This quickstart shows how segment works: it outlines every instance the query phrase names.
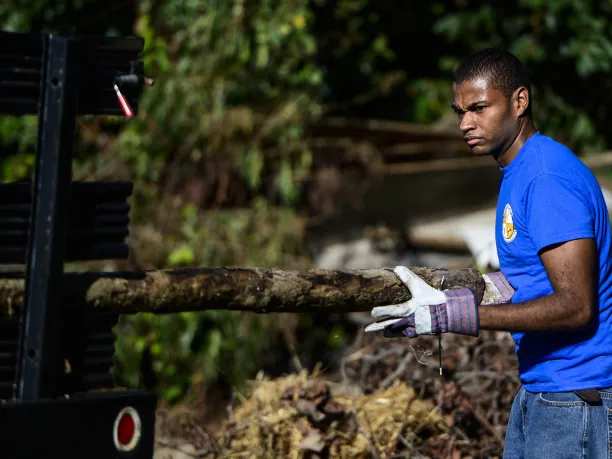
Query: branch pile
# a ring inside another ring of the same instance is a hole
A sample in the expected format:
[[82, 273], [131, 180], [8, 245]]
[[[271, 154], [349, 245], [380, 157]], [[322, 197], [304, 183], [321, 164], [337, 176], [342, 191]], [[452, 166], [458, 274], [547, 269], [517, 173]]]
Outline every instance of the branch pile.
[[484, 331], [479, 338], [470, 338], [454, 335], [443, 335], [443, 378], [439, 374], [438, 338], [430, 336], [424, 336], [409, 340], [390, 340], [364, 335], [357, 350], [345, 358], [343, 365], [344, 377], [362, 393], [376, 393], [399, 380], [415, 390], [422, 399], [433, 403], [448, 432], [431, 438], [419, 449], [420, 457], [457, 458], [461, 457], [480, 458], [501, 457], [508, 418], [514, 395], [519, 387], [517, 363], [512, 340], [508, 333]]
[[237, 458], [249, 458], [253, 457], [274, 459], [282, 457], [291, 459], [312, 458], [334, 458], [353, 459], [362, 458], [374, 453], [380, 458], [393, 457], [400, 444], [407, 453], [414, 453], [423, 439], [445, 432], [445, 427], [431, 402], [420, 400], [414, 390], [398, 380], [387, 389], [378, 393], [353, 398], [342, 387], [325, 380], [315, 372], [310, 375], [303, 371], [278, 379], [253, 382], [249, 397], [240, 402], [228, 421], [224, 424], [215, 440], [209, 443], [210, 450], [200, 457]]
[[[360, 337], [355, 351], [345, 357], [338, 375], [322, 375], [316, 369], [311, 375], [304, 372], [270, 380], [264, 379], [252, 382], [249, 394], [230, 407], [230, 416], [215, 433], [204, 436], [170, 428], [180, 423], [159, 423], [158, 452], [165, 451], [169, 458], [196, 457], [175, 455], [163, 448], [163, 437], [181, 437], [182, 447], [200, 452], [198, 457], [214, 458], [245, 457], [310, 459], [337, 458], [463, 458], [482, 459], [501, 456], [506, 425], [513, 397], [519, 385], [515, 358], [511, 338], [505, 333], [484, 332], [478, 339], [447, 335], [443, 339], [443, 360], [444, 376], [440, 377], [438, 368], [437, 337], [421, 337], [411, 340], [389, 340], [370, 335]], [[184, 422], [184, 412], [178, 417]]]

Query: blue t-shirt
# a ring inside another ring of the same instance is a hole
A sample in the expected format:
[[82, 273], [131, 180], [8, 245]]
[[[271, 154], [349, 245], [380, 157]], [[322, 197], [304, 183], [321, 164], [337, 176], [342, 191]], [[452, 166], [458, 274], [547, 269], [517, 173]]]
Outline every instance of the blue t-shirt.
[[578, 331], [513, 333], [519, 365], [520, 380], [527, 390], [538, 392], [555, 392], [612, 386], [612, 270], [610, 220], [601, 189], [594, 175], [568, 148], [539, 132], [528, 139], [513, 161], [506, 167], [501, 169], [502, 173], [496, 220], [496, 242], [501, 271], [516, 290], [511, 302], [518, 303], [551, 294], [553, 290], [538, 254], [540, 250], [552, 244], [583, 238], [595, 238], [599, 257], [598, 317], [588, 329]]

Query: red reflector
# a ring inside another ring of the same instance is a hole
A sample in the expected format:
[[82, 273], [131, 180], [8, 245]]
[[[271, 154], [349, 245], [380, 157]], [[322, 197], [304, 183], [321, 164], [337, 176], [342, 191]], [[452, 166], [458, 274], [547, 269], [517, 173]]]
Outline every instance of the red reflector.
[[141, 436], [142, 428], [140, 417], [137, 411], [131, 407], [124, 407], [118, 414], [115, 420], [113, 431], [113, 438], [115, 446], [119, 451], [126, 452], [134, 450], [138, 444]]
[[133, 417], [129, 413], [125, 413], [119, 421], [118, 430], [118, 439], [121, 444], [126, 445], [131, 441], [134, 435], [135, 431], [135, 423]]

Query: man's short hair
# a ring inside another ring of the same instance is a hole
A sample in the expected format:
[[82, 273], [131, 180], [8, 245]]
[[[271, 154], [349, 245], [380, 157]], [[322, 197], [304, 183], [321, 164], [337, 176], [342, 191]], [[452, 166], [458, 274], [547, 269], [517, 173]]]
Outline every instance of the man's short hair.
[[523, 65], [519, 59], [509, 52], [493, 48], [485, 48], [465, 58], [456, 69], [453, 75], [453, 82], [459, 85], [467, 81], [471, 81], [480, 78], [486, 79], [488, 83], [499, 89], [507, 98], [518, 88], [522, 86], [526, 87], [529, 92], [530, 98], [528, 112], [531, 112], [531, 83]]

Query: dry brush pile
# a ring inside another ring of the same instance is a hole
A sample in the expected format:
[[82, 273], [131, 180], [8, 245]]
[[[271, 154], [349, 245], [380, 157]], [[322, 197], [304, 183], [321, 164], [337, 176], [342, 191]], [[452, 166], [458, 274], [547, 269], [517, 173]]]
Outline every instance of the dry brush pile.
[[477, 339], [447, 335], [443, 337], [443, 377], [439, 373], [437, 337], [421, 337], [411, 340], [389, 340], [371, 336], [360, 336], [353, 351], [344, 358], [339, 373], [333, 377], [316, 369], [312, 372], [305, 371], [275, 379], [260, 378], [252, 382], [248, 393], [230, 406], [224, 424], [214, 432], [208, 432], [198, 423], [196, 414], [183, 407], [159, 416], [156, 459], [219, 458], [289, 458], [293, 459], [336, 458], [490, 458], [501, 457], [505, 427], [513, 397], [519, 385], [512, 342], [508, 334], [485, 332]]

